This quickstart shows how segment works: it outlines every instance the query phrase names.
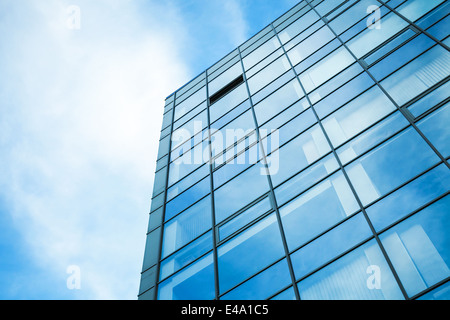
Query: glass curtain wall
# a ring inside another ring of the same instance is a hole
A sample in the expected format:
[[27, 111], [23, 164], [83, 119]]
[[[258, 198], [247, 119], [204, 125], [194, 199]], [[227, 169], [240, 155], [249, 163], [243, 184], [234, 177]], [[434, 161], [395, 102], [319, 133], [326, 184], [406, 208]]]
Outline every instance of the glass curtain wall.
[[450, 73], [449, 2], [442, 0], [374, 1], [304, 0], [186, 85], [167, 98], [159, 148], [139, 298], [166, 300], [227, 300], [390, 299], [450, 299], [450, 194], [450, 136], [449, 77]]

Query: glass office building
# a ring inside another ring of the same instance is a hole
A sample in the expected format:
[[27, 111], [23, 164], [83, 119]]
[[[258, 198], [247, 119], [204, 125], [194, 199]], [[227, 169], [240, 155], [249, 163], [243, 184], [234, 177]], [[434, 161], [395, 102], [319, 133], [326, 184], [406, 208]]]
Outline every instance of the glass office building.
[[449, 1], [439, 0], [378, 1], [304, 0], [166, 99], [139, 296], [143, 300], [210, 300], [409, 299], [450, 299], [450, 166], [450, 105]]

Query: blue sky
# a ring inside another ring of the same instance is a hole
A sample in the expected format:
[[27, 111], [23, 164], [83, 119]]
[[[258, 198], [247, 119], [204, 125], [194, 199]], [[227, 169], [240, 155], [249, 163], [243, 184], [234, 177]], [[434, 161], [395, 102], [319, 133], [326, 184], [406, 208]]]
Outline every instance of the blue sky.
[[[0, 249], [0, 299], [136, 299], [142, 263], [159, 134], [165, 97], [194, 77], [294, 5], [297, 1], [279, 0], [173, 0], [169, 1], [119, 0], [20, 0], [0, 0]], [[72, 265], [79, 266], [81, 288], [73, 291], [67, 288], [67, 268]], [[69, 29], [67, 22], [70, 17], [66, 9], [72, 4], [80, 8], [80, 29]]]

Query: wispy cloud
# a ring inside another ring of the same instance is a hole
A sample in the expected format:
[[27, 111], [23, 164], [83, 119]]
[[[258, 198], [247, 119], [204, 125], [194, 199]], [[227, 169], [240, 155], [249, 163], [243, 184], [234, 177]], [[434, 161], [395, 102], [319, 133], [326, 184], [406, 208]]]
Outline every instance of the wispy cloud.
[[[1, 214], [12, 214], [37, 264], [65, 283], [67, 265], [80, 265], [82, 276], [82, 291], [73, 292], [73, 297], [92, 299], [136, 298], [150, 201], [156, 154], [165, 96], [188, 79], [187, 69], [177, 55], [178, 48], [170, 39], [170, 29], [154, 30], [162, 21], [149, 22], [139, 13], [141, 8], [131, 2], [117, 1], [111, 6], [109, 1], [81, 1], [81, 30], [71, 30], [66, 27], [67, 6], [59, 1], [28, 1], [26, 5], [10, 2], [5, 7], [11, 16], [1, 21], [2, 39], [9, 49], [2, 52], [5, 67], [1, 81], [1, 159], [2, 175], [0, 179], [1, 195], [8, 200], [8, 211]], [[53, 299], [62, 295], [55, 289]], [[147, 10], [160, 10], [156, 5]], [[142, 23], [153, 24], [143, 28]], [[21, 286], [34, 286], [29, 282]]]

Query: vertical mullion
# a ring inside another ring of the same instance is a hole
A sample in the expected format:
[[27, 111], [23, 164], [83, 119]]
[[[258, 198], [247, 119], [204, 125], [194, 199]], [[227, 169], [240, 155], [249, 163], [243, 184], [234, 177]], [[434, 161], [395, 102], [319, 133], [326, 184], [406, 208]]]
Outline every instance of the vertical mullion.
[[[393, 275], [405, 299], [410, 300], [403, 285], [379, 237], [353, 185], [350, 180], [346, 171], [332, 144], [330, 139], [321, 122], [305, 90], [305, 93], [313, 111], [318, 119], [320, 125], [324, 133], [329, 144], [332, 149], [340, 168], [343, 173], [346, 180], [349, 185], [356, 200], [367, 223]], [[381, 87], [374, 77], [369, 73], [367, 68], [349, 49], [336, 33], [328, 24], [326, 20], [319, 14], [315, 8], [310, 2], [309, 0], [305, 0], [327, 26], [339, 41], [359, 64], [371, 77], [379, 87]], [[298, 80], [304, 91], [303, 85], [302, 85], [297, 73], [294, 69]], [[392, 102], [394, 102], [392, 98], [383, 90], [383, 92], [389, 97]], [[396, 108], [401, 111], [397, 104], [395, 104]], [[405, 118], [409, 118], [405, 116]]]
[[212, 156], [211, 135], [210, 107], [208, 74], [209, 75], [207, 70], [206, 73], [206, 83], [207, 119], [208, 123], [207, 125], [208, 131], [208, 135], [209, 161], [210, 185], [211, 203], [212, 227], [213, 249], [214, 272], [215, 292], [215, 300], [219, 300], [220, 291], [219, 284], [218, 256], [217, 249], [217, 236], [216, 229], [215, 210], [214, 191], [213, 168]]
[[263, 165], [265, 166], [270, 192], [271, 197], [275, 205], [275, 212], [277, 219], [277, 221], [281, 236], [289, 271], [295, 295], [297, 300], [300, 300], [299, 292], [296, 284], [294, 272], [290, 256], [286, 238], [280, 215], [276, 201], [273, 185], [269, 171], [267, 165], [266, 155], [264, 150], [261, 144], [261, 140], [258, 123], [252, 99], [252, 96], [248, 84], [245, 68], [243, 63], [242, 54], [240, 48], [238, 48], [241, 65], [244, 79], [245, 82], [253, 117], [256, 130], [257, 138], [258, 150], [262, 153]]

